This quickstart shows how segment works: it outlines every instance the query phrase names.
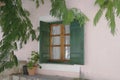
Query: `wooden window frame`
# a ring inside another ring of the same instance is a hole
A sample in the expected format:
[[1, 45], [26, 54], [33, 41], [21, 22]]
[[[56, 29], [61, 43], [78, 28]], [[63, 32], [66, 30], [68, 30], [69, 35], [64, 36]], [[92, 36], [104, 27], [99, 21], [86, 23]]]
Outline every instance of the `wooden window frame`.
[[[70, 61], [67, 59], [65, 59], [65, 48], [66, 46], [70, 47], [70, 44], [65, 44], [65, 36], [70, 36], [70, 33], [65, 34], [67, 33], [65, 33], [65, 28], [63, 27], [66, 27], [62, 24], [51, 24], [50, 27], [50, 61], [59, 61], [63, 62], [66, 61]], [[60, 59], [52, 59], [52, 51], [53, 47], [60, 47]], [[60, 36], [60, 45], [52, 45], [52, 37], [57, 37], [55, 36]], [[60, 32], [62, 33], [55, 35], [53, 35], [52, 32], [52, 28], [56, 26], [56, 27], [60, 26]]]

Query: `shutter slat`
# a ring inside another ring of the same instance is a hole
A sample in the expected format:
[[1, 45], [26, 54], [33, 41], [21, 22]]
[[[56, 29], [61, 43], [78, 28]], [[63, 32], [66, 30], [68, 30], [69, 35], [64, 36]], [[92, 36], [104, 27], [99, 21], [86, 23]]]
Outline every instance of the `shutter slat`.
[[76, 21], [75, 21], [71, 23], [70, 30], [70, 46], [71, 44], [70, 51], [71, 52], [70, 54], [71, 58], [70, 56], [70, 63], [73, 64], [79, 64], [83, 65], [84, 63], [84, 27], [80, 27], [79, 23]]
[[40, 25], [40, 62], [43, 63], [48, 63], [49, 61], [50, 56], [49, 53], [49, 49], [50, 41], [49, 43], [50, 37], [49, 33], [50, 35], [50, 30], [49, 23], [43, 22], [41, 20]]

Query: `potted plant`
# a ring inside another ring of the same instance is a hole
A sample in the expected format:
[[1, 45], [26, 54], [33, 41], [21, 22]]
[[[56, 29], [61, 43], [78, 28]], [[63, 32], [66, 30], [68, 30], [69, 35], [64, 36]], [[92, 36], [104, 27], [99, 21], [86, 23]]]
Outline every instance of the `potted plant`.
[[28, 62], [27, 64], [28, 74], [31, 75], [35, 75], [36, 74], [36, 70], [39, 66], [40, 68], [42, 67], [38, 64], [39, 58], [39, 56], [38, 52], [34, 51], [33, 52], [32, 50], [31, 57]]

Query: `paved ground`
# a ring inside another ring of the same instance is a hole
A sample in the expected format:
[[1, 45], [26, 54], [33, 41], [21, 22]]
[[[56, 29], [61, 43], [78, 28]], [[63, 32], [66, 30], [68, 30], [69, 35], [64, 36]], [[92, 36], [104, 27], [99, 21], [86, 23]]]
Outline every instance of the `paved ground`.
[[75, 80], [72, 78], [65, 77], [55, 76], [49, 76], [41, 75], [41, 80]]
[[55, 76], [41, 75], [27, 76], [29, 75], [22, 75], [18, 74], [20, 75], [16, 74], [18, 75], [12, 75], [14, 76], [12, 80], [80, 80], [78, 79], [69, 78], [67, 77]]

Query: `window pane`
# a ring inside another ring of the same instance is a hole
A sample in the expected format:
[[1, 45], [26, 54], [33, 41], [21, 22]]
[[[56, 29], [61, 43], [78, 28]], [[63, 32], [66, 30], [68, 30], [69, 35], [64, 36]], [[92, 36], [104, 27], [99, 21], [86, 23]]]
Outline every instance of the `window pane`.
[[57, 37], [52, 37], [52, 45], [60, 45], [60, 37], [59, 36]]
[[68, 60], [70, 59], [70, 47], [65, 47], [65, 59]]
[[67, 25], [65, 27], [65, 32], [66, 34], [70, 33], [70, 27], [71, 26]]
[[70, 36], [65, 36], [65, 44], [70, 44]]
[[53, 47], [52, 58], [53, 59], [60, 59], [60, 47]]
[[55, 35], [60, 34], [60, 25], [56, 26], [55, 25], [52, 29], [52, 34]]

